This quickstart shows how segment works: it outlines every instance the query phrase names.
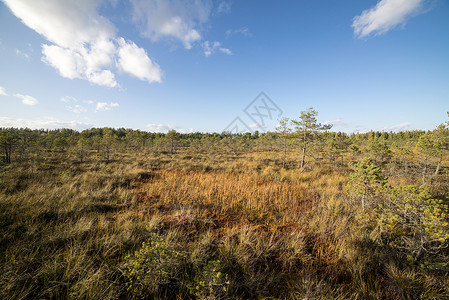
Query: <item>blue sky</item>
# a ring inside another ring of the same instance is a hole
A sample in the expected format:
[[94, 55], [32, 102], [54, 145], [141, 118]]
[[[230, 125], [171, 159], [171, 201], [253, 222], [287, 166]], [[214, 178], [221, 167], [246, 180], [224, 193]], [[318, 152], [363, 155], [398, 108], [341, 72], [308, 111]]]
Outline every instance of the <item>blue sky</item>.
[[[442, 0], [353, 0], [343, 1], [321, 0], [272, 1], [267, 0], [223, 1], [194, 0], [190, 1], [174, 0], [0, 0], [0, 127], [58, 128], [121, 127], [155, 131], [223, 131], [237, 117], [251, 130], [272, 130], [279, 116], [297, 118], [302, 110], [312, 106], [319, 111], [319, 121], [334, 123], [334, 130], [347, 131], [432, 129], [446, 120], [449, 103], [449, 2]], [[249, 104], [263, 109], [259, 102], [251, 102], [263, 91], [269, 98], [266, 103], [279, 107], [263, 127], [243, 111]]]

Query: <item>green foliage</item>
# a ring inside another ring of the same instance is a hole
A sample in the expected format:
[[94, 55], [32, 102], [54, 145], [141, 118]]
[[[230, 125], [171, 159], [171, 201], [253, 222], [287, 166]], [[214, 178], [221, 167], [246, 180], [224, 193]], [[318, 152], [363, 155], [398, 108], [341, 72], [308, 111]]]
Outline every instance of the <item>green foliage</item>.
[[126, 261], [124, 275], [126, 279], [127, 289], [137, 295], [141, 295], [147, 293], [155, 293], [161, 284], [167, 284], [175, 280], [178, 280], [181, 275], [181, 268], [185, 258], [185, 254], [174, 247], [174, 245], [169, 243], [161, 237], [155, 235], [150, 238], [148, 242], [143, 242], [141, 249], [135, 252], [132, 256], [130, 255], [125, 258]]
[[376, 166], [370, 158], [364, 157], [360, 162], [356, 163], [350, 163], [349, 165], [354, 172], [350, 177], [350, 182], [349, 187], [350, 189], [356, 197], [361, 199], [362, 207], [365, 207], [367, 200], [371, 199], [378, 193], [380, 188], [387, 182], [387, 178], [381, 175], [382, 171], [380, 167]]
[[193, 283], [192, 283], [187, 286], [191, 293], [201, 299], [219, 299], [223, 297], [227, 293], [229, 284], [228, 275], [220, 271], [221, 265], [220, 260], [214, 260], [208, 262], [203, 268], [201, 272], [195, 276]]
[[341, 158], [341, 165], [343, 165], [343, 161], [344, 155], [348, 150], [349, 145], [351, 144], [349, 139], [347, 135], [341, 132], [337, 132], [339, 133], [329, 133], [325, 141], [327, 146], [326, 152], [327, 156], [328, 154], [329, 160], [332, 164], [332, 166], [335, 165], [335, 161], [339, 158]]
[[317, 119], [318, 111], [314, 110], [312, 106], [305, 111], [302, 111], [298, 120], [290, 120], [292, 125], [293, 125], [296, 133], [298, 135], [302, 150], [301, 169], [305, 168], [305, 161], [306, 153], [309, 149], [308, 145], [315, 140], [318, 134], [323, 131], [330, 130], [333, 126], [330, 124], [323, 125], [320, 123], [318, 123]]
[[392, 153], [387, 143], [383, 142], [382, 142], [377, 138], [373, 140], [372, 139], [369, 150], [376, 162], [380, 164], [382, 164], [390, 160]]
[[419, 258], [423, 253], [435, 253], [439, 250], [448, 246], [449, 237], [448, 208], [441, 200], [433, 198], [428, 187], [404, 186], [396, 186], [394, 187], [386, 187], [385, 192], [386, 198], [384, 203], [379, 205], [376, 211], [378, 223], [385, 231], [391, 240], [392, 237], [398, 247], [405, 250], [415, 259]]
[[11, 163], [11, 156], [12, 150], [17, 143], [19, 139], [18, 130], [12, 128], [10, 129], [1, 129], [0, 132], [0, 158], [1, 156], [3, 162], [7, 164]]
[[437, 139], [434, 138], [433, 134], [429, 132], [424, 135], [420, 137], [416, 145], [417, 149], [425, 155], [426, 157], [431, 156], [436, 156], [438, 155], [441, 148], [440, 144]]

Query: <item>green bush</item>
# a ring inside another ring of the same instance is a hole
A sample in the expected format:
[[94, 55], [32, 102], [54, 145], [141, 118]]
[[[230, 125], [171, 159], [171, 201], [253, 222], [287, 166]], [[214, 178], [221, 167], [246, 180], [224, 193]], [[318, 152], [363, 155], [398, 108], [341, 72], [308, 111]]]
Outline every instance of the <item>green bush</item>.
[[195, 276], [193, 283], [188, 285], [188, 287], [191, 293], [201, 299], [218, 299], [223, 297], [227, 292], [229, 283], [227, 274], [220, 272], [220, 265], [221, 263], [218, 259], [213, 261], [209, 261], [204, 267], [200, 273]]
[[143, 242], [141, 249], [137, 251], [131, 257], [130, 255], [125, 258], [126, 261], [124, 275], [126, 279], [127, 289], [137, 295], [148, 293], [156, 293], [161, 285], [176, 281], [180, 279], [182, 266], [185, 260], [185, 254], [177, 249], [173, 243], [169, 243], [159, 236], [152, 236], [148, 242]]
[[449, 224], [447, 220], [448, 208], [442, 200], [434, 199], [431, 194], [429, 188], [424, 186], [395, 186], [395, 187], [385, 187], [385, 200], [375, 211], [378, 223], [383, 228], [389, 239], [394, 241], [396, 247], [406, 250], [410, 261], [418, 259], [425, 254], [438, 254], [439, 250], [447, 247], [449, 238]]

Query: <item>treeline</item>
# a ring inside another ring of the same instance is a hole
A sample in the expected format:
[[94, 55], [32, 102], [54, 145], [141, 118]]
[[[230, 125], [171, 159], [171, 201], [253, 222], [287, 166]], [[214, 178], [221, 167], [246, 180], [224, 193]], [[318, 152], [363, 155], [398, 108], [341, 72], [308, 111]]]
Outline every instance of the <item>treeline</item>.
[[[264, 150], [270, 150], [281, 144], [281, 134], [276, 132], [259, 133], [258, 131], [237, 134], [233, 133], [204, 133], [200, 132], [190, 133], [183, 133], [172, 131], [165, 133], [159, 133], [121, 128], [95, 128], [84, 130], [80, 132], [72, 129], [61, 129], [51, 130], [39, 129], [33, 130], [26, 128], [0, 128], [0, 136], [1, 158], [4, 163], [9, 163], [13, 160], [19, 160], [24, 159], [26, 154], [44, 150], [48, 152], [63, 152], [78, 148], [89, 150], [106, 151], [109, 144], [117, 149], [128, 149], [169, 152], [172, 144], [174, 148], [197, 147], [202, 144], [206, 144], [205, 146], [231, 140], [245, 144], [246, 148], [258, 147]], [[341, 132], [329, 132], [321, 133], [320, 141], [327, 140], [336, 143], [340, 142], [345, 149], [345, 144], [354, 145], [375, 140], [403, 143], [418, 140], [427, 131], [381, 132], [372, 131], [367, 133], [348, 134]], [[296, 137], [296, 133], [288, 133], [286, 137], [289, 145], [293, 145]]]
[[[325, 165], [331, 168], [345, 166], [347, 161], [357, 161], [368, 155], [378, 165], [392, 164], [390, 170], [407, 172], [413, 170], [422, 172], [423, 182], [429, 174], [436, 175], [443, 170], [442, 165], [444, 156], [449, 150], [449, 131], [447, 122], [430, 131], [420, 131], [382, 132], [374, 131], [350, 134], [330, 131], [332, 125], [322, 125], [317, 122], [317, 112], [311, 108], [302, 112], [297, 120], [282, 119], [276, 132], [231, 134], [226, 132], [218, 133], [180, 133], [172, 130], [167, 133], [157, 133], [121, 128], [92, 128], [80, 132], [70, 129], [46, 130], [37, 130], [10, 128], [0, 128], [0, 160], [6, 164], [16, 161], [40, 158], [53, 154], [66, 154], [80, 162], [94, 158], [109, 162], [112, 158], [119, 159], [121, 154], [130, 152], [147, 153], [175, 154], [179, 152], [214, 155], [226, 153], [237, 156], [252, 152], [266, 153], [284, 168], [298, 168], [304, 170], [315, 164]], [[288, 159], [293, 154], [297, 154], [297, 160]]]

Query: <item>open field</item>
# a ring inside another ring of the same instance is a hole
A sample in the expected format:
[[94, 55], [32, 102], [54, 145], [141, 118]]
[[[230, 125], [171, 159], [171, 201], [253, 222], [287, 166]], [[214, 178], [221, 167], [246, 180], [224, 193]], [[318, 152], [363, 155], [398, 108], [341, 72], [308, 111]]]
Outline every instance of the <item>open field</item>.
[[[99, 159], [96, 150], [88, 150], [82, 162], [69, 150], [53, 151], [37, 156], [31, 153], [2, 167], [0, 190], [1, 254], [0, 291], [2, 299], [88, 298], [93, 299], [137, 298], [245, 299], [253, 298], [280, 299], [441, 299], [449, 297], [447, 226], [448, 179], [444, 168], [448, 158], [443, 156], [441, 173], [431, 178], [426, 188], [421, 187], [421, 169], [415, 174], [411, 159], [408, 176], [402, 173], [400, 163], [382, 164], [382, 175], [390, 175], [387, 184], [374, 191], [377, 182], [372, 182], [373, 193], [363, 195], [357, 192], [357, 180], [350, 177], [357, 169], [346, 164], [356, 158], [349, 152], [335, 162], [309, 158], [308, 168], [301, 170], [297, 164], [301, 153], [290, 147], [286, 157], [286, 168], [282, 167], [282, 147], [267, 148], [261, 146], [237, 152], [216, 149], [213, 154], [179, 146], [171, 153], [164, 150], [126, 151], [118, 148]], [[379, 205], [409, 205], [409, 212], [418, 207], [423, 232], [396, 210], [394, 218], [380, 209]], [[413, 184], [420, 190], [412, 192], [392, 188]], [[442, 210], [426, 214], [423, 208], [438, 207]], [[414, 202], [394, 202], [403, 199], [421, 199], [419, 205]], [[437, 207], [427, 203], [436, 198]], [[362, 195], [366, 204], [360, 206]], [[429, 164], [429, 175], [434, 172]]]

